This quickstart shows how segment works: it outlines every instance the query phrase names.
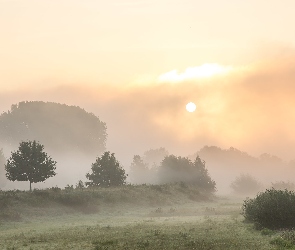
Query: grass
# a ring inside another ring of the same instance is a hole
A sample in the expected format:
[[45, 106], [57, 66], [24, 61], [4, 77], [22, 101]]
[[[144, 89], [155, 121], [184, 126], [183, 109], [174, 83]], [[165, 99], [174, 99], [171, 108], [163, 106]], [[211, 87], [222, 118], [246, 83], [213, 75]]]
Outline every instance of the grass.
[[169, 206], [158, 208], [138, 208], [131, 211], [132, 207], [123, 210], [115, 209], [111, 211], [93, 215], [65, 215], [54, 218], [47, 217], [37, 218], [33, 220], [3, 224], [0, 233], [1, 238], [0, 245], [0, 249], [263, 249], [276, 249], [269, 243], [271, 238], [267, 235], [263, 235], [252, 229], [251, 225], [244, 224], [241, 217], [233, 211], [229, 213], [226, 212], [226, 207], [218, 205], [214, 211], [206, 211], [209, 204], [212, 208], [213, 203], [201, 203], [197, 205], [194, 203], [181, 205], [173, 209]]
[[135, 186], [131, 185], [109, 188], [93, 188], [81, 189], [67, 188], [63, 190], [56, 188], [52, 188], [44, 190], [35, 190], [32, 192], [15, 190], [11, 191], [0, 191], [0, 220], [19, 221], [24, 217], [37, 216], [43, 216], [46, 214], [50, 214], [54, 216], [64, 214], [80, 212], [83, 213], [96, 213], [100, 210], [106, 207], [125, 206], [125, 205], [152, 206], [175, 204], [183, 202], [209, 200], [212, 196], [210, 197], [206, 194], [201, 192], [194, 186], [181, 185], [181, 184], [156, 185], [141, 185]]
[[[83, 249], [87, 250], [110, 249], [204, 249], [231, 249], [244, 250], [255, 249], [259, 250], [282, 249], [294, 249], [295, 234], [291, 231], [278, 232], [265, 229], [261, 231], [255, 230], [252, 224], [245, 224], [241, 215], [241, 201], [216, 198], [212, 200], [206, 198], [191, 187], [181, 187], [181, 185], [173, 185], [169, 186], [143, 186], [96, 190], [66, 190], [71, 195], [67, 196], [65, 191], [39, 190], [37, 196], [28, 192], [16, 192], [8, 194], [0, 193], [0, 200], [4, 209], [11, 208], [20, 215], [18, 220], [0, 220], [0, 249], [6, 250], [13, 249], [35, 250], [44, 249]], [[86, 213], [79, 208], [82, 200], [74, 201], [75, 197], [79, 197], [85, 195], [88, 206], [97, 205], [97, 210]], [[29, 203], [37, 197], [38, 202]]]

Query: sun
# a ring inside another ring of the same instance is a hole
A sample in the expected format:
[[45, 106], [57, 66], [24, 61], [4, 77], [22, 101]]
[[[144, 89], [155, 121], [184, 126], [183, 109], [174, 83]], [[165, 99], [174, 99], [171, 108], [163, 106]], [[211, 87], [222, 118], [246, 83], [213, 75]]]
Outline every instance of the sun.
[[186, 110], [189, 112], [194, 112], [196, 109], [196, 104], [192, 102], [189, 102], [186, 106]]

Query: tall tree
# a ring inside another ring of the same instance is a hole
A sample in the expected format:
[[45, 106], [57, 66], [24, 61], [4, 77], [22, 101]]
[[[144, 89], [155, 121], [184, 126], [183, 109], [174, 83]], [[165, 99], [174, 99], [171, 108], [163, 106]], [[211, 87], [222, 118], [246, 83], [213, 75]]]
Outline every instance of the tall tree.
[[86, 111], [80, 107], [50, 102], [34, 101], [29, 102], [22, 102], [12, 106], [10, 111], [0, 114], [0, 141], [4, 142], [12, 146], [16, 146], [20, 141], [33, 140], [37, 140], [43, 143], [49, 151], [68, 152], [77, 151], [92, 155], [104, 152], [107, 135], [106, 130], [106, 124], [93, 114]]
[[7, 161], [5, 167], [6, 173], [6, 177], [11, 181], [29, 181], [30, 185], [30, 192], [32, 183], [42, 182], [51, 177], [56, 175], [55, 171], [56, 167], [55, 168], [56, 162], [51, 159], [44, 151], [44, 146], [38, 143], [34, 139], [34, 141], [21, 142], [17, 151], [12, 153], [11, 157]]
[[87, 173], [85, 178], [89, 179], [89, 182], [85, 182], [87, 186], [97, 186], [104, 187], [117, 186], [124, 185], [126, 180], [127, 175], [126, 177], [125, 171], [121, 166], [117, 159], [115, 157], [114, 153], [109, 153], [111, 152], [107, 151], [101, 157], [97, 157], [96, 161], [92, 165], [91, 169], [93, 173]]
[[148, 183], [149, 181], [150, 176], [150, 171], [147, 163], [145, 163], [139, 155], [134, 155], [133, 160], [130, 167], [130, 175], [129, 175], [132, 182], [133, 183], [139, 184]]
[[193, 172], [195, 177], [195, 181], [199, 187], [200, 187], [207, 191], [212, 192], [216, 191], [216, 185], [215, 181], [213, 181], [208, 172], [205, 165], [205, 161], [201, 160], [199, 156], [197, 156], [192, 165], [193, 167]]

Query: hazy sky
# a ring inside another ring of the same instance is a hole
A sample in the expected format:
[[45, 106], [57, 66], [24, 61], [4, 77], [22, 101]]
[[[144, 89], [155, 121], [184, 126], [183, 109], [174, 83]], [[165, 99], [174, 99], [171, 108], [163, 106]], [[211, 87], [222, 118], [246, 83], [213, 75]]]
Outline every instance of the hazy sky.
[[[295, 1], [291, 0], [214, 0], [203, 1], [193, 0], [105, 0], [0, 0], [0, 111], [7, 111], [12, 103], [27, 100], [53, 101], [80, 106], [97, 115], [108, 124], [108, 148], [124, 155], [142, 154], [147, 148], [164, 146], [170, 151], [191, 154], [204, 145], [214, 145], [227, 148], [231, 146], [256, 154], [267, 152], [289, 159], [294, 158], [295, 138], [294, 130], [295, 124], [295, 34], [293, 30]], [[198, 109], [193, 113], [186, 112], [185, 105], [191, 101], [195, 102]], [[223, 73], [208, 77], [219, 70]]]

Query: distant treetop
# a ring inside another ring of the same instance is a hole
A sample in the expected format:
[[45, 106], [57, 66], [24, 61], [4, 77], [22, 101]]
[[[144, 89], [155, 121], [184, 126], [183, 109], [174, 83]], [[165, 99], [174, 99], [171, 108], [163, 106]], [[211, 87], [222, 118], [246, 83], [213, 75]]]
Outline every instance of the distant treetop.
[[34, 101], [26, 101], [11, 106], [11, 110], [3, 113], [0, 116], [0, 141], [7, 143], [13, 146], [18, 145], [20, 141], [31, 140], [38, 140], [49, 149], [56, 150], [60, 152], [76, 150], [85, 153], [100, 153], [104, 151], [107, 137], [106, 124], [92, 113], [88, 113], [83, 109], [77, 106], [67, 106], [69, 105], [50, 102]]

